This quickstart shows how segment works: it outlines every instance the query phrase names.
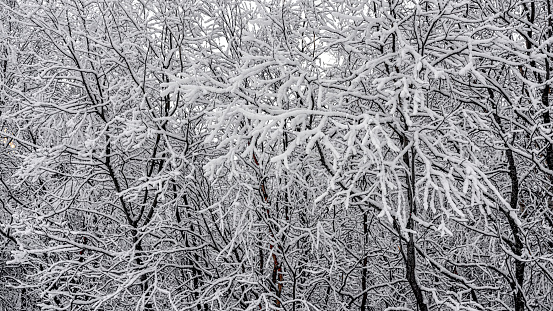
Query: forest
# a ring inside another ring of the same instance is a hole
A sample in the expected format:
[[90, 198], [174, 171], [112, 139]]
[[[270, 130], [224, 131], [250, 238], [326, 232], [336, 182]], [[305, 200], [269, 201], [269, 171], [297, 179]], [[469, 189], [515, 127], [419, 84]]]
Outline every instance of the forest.
[[553, 309], [553, 0], [0, 0], [0, 311], [229, 311], [233, 310], [332, 311], [537, 311]]

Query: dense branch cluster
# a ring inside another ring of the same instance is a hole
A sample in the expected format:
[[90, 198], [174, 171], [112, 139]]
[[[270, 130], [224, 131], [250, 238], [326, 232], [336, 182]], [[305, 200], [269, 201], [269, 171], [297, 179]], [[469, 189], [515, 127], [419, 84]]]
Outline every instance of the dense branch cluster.
[[550, 310], [553, 306], [553, 165], [552, 84], [553, 4], [550, 0], [251, 0], [0, 0], [0, 310], [364, 310]]

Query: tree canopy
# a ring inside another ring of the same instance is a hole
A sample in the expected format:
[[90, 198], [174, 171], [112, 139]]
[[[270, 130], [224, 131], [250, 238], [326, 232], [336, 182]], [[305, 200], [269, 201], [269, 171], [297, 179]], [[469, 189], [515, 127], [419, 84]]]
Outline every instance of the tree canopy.
[[550, 310], [553, 306], [553, 177], [552, 72], [553, 17], [551, 0], [251, 0], [0, 0], [0, 310], [289, 310], [437, 310]]

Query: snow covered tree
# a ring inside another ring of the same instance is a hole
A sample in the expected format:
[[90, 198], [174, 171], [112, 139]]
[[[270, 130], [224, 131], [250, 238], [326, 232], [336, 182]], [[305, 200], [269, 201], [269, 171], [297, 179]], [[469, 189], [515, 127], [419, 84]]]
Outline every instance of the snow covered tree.
[[2, 42], [1, 122], [5, 123], [2, 180], [5, 220], [0, 231], [11, 251], [12, 295], [26, 294], [35, 306], [47, 310], [453, 310], [545, 310], [553, 303], [551, 255], [553, 152], [550, 115], [551, 2], [545, 1], [339, 1], [269, 0], [247, 1], [144, 1], [24, 0], [2, 4]]

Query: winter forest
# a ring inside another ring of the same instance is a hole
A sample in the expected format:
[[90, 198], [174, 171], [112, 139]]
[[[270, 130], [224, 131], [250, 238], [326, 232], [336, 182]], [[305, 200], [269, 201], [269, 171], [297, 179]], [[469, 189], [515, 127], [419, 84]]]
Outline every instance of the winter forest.
[[205, 311], [226, 310], [340, 311], [553, 310], [553, 0], [0, 0], [0, 311], [66, 310], [71, 311]]

